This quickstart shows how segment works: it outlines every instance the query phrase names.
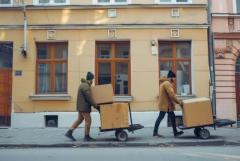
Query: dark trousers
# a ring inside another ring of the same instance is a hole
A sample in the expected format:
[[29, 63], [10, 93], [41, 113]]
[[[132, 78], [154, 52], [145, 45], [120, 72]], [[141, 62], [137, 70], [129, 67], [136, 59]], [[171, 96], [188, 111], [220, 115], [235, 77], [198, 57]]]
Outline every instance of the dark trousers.
[[177, 132], [175, 117], [175, 113], [173, 112], [165, 112], [161, 111], [160, 110], [159, 115], [155, 123], [154, 129], [153, 133], [156, 134], [158, 133], [158, 129], [160, 124], [166, 113], [168, 113], [168, 117], [169, 117], [171, 121], [174, 134], [178, 133]]

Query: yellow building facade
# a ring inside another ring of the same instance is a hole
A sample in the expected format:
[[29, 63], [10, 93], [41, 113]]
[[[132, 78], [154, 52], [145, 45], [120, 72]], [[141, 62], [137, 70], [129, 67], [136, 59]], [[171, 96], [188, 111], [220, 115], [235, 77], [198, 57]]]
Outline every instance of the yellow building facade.
[[[95, 73], [95, 84], [112, 83], [115, 94], [115, 101], [130, 101], [133, 113], [138, 121], [147, 126], [153, 126], [158, 107], [159, 78], [165, 76], [168, 70], [172, 69], [177, 75], [176, 91], [181, 98], [198, 97], [204, 96], [209, 97], [208, 37], [207, 0], [171, 0], [167, 1], [155, 0], [108, 0], [98, 0], [94, 1], [88, 0], [83, 2], [74, 0], [64, 1], [26, 1], [25, 5], [16, 1], [1, 5], [0, 12], [0, 53], [6, 51], [7, 46], [13, 49], [7, 52], [12, 55], [12, 66], [8, 67], [12, 73], [10, 114], [12, 127], [43, 127], [49, 125], [47, 121], [51, 120], [51, 115], [60, 127], [69, 126], [75, 115], [77, 90], [81, 80], [89, 70]], [[93, 124], [98, 125], [98, 117], [95, 112]], [[23, 125], [28, 120], [36, 120], [31, 123]]]

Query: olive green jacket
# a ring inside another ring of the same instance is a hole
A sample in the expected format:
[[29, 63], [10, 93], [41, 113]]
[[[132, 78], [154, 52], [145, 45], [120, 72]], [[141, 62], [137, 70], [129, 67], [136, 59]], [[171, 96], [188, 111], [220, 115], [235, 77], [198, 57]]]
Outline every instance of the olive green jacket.
[[77, 111], [82, 112], [91, 112], [91, 106], [94, 106], [96, 108], [97, 106], [93, 99], [91, 94], [91, 90], [90, 86], [91, 86], [86, 79], [82, 78], [81, 81], [81, 83], [78, 89], [77, 102]]

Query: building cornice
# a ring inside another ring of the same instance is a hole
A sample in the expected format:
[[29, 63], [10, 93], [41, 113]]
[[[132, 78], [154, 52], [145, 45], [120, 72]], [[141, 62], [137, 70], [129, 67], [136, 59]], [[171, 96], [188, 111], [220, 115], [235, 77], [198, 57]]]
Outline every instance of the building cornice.
[[214, 39], [240, 39], [240, 32], [233, 32], [235, 33], [231, 32], [233, 33], [213, 33]]
[[[118, 9], [125, 8], [163, 8], [181, 7], [184, 8], [206, 8], [208, 7], [207, 4], [129, 4], [127, 5], [43, 5], [26, 5], [26, 10], [34, 10], [53, 9], [92, 9], [107, 9], [114, 8]], [[18, 5], [20, 6], [15, 5], [17, 6], [5, 7], [1, 7], [1, 10], [18, 10], [23, 8], [23, 5]]]
[[[185, 29], [208, 28], [210, 26], [207, 24], [101, 24], [103, 25], [95, 24], [54, 24], [48, 25], [50, 24], [33, 25], [29, 24], [31, 25], [28, 25], [28, 29], [58, 29], [62, 30], [73, 29], [159, 29], [166, 29], [164, 28], [170, 29], [174, 28]], [[0, 25], [0, 29], [23, 29], [23, 25]]]
[[0, 7], [0, 11], [11, 10], [23, 10], [23, 6], [19, 5], [15, 5], [17, 6], [8, 6]]
[[236, 13], [212, 13], [212, 17], [240, 17], [240, 14], [238, 13], [234, 14]]
[[24, 26], [22, 25], [0, 25], [0, 29], [23, 29]]

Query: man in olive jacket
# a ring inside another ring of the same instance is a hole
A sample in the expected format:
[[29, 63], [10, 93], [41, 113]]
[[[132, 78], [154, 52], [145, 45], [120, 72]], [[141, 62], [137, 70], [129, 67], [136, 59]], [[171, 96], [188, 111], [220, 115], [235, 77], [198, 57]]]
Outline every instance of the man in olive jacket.
[[78, 117], [77, 119], [70, 128], [65, 135], [65, 136], [69, 138], [73, 141], [77, 141], [76, 140], [72, 135], [73, 131], [85, 120], [85, 132], [84, 141], [92, 141], [96, 140], [89, 136], [91, 124], [91, 114], [90, 116], [91, 110], [91, 106], [99, 110], [98, 106], [97, 105], [94, 101], [91, 94], [90, 88], [92, 84], [94, 77], [94, 75], [90, 72], [88, 72], [85, 80], [84, 78], [81, 79], [81, 83], [78, 89], [77, 101], [77, 105]]
[[177, 97], [174, 91], [173, 84], [176, 78], [176, 75], [170, 70], [168, 73], [167, 78], [165, 77], [161, 78], [160, 81], [159, 98], [159, 108], [160, 110], [159, 115], [155, 123], [153, 134], [153, 136], [157, 136], [160, 137], [162, 136], [158, 134], [158, 129], [160, 124], [166, 113], [168, 113], [169, 116], [171, 121], [174, 134], [174, 136], [178, 136], [184, 133], [182, 131], [178, 132], [176, 126], [175, 116], [174, 112], [175, 108], [175, 103], [178, 104], [182, 105], [182, 103]]

